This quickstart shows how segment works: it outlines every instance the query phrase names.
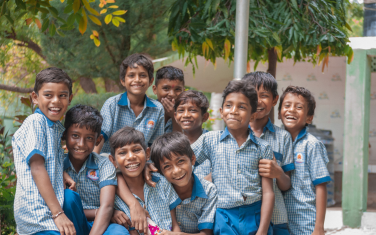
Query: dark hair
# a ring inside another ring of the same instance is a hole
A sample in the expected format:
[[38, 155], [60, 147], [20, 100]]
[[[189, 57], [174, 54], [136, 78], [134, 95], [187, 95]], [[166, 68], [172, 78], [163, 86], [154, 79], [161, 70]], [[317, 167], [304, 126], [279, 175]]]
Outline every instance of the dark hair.
[[145, 55], [136, 53], [129, 56], [121, 63], [120, 68], [120, 80], [124, 81], [125, 80], [125, 76], [128, 68], [133, 68], [138, 67], [134, 65], [136, 64], [144, 67], [147, 72], [149, 77], [149, 80], [150, 82], [153, 77], [154, 69], [153, 62]]
[[190, 102], [194, 103], [195, 105], [201, 109], [202, 116], [205, 112], [206, 114], [209, 106], [209, 103], [207, 97], [201, 92], [192, 90], [188, 90], [181, 93], [177, 98], [175, 102], [174, 108], [175, 110], [176, 111], [179, 105], [182, 105], [187, 103]]
[[155, 85], [157, 86], [159, 81], [162, 79], [174, 80], [178, 80], [182, 82], [183, 82], [183, 86], [185, 84], [183, 71], [181, 69], [171, 66], [165, 66], [157, 70], [156, 75]]
[[151, 147], [151, 159], [161, 174], [160, 160], [161, 162], [164, 157], [171, 160], [172, 154], [180, 156], [187, 155], [191, 160], [194, 154], [189, 141], [187, 137], [183, 134], [179, 132], [171, 132], [158, 137], [153, 143]]
[[54, 67], [50, 67], [39, 72], [36, 76], [34, 88], [34, 91], [37, 95], [42, 86], [46, 83], [62, 83], [66, 84], [69, 90], [69, 95], [73, 94], [72, 93], [72, 81], [70, 77], [61, 69]]
[[278, 90], [277, 92], [278, 85], [274, 77], [269, 73], [258, 71], [250, 73], [243, 75], [245, 76], [241, 79], [251, 84], [257, 88], [258, 90], [262, 84], [264, 86], [262, 87], [266, 90], [271, 92], [274, 98], [278, 96]]
[[132, 127], [127, 126], [120, 129], [112, 135], [110, 139], [110, 143], [111, 155], [115, 156], [115, 150], [122, 147], [133, 143], [134, 144], [140, 144], [143, 148], [146, 151], [147, 147], [145, 143], [145, 139], [143, 133], [139, 131]]
[[303, 87], [295, 86], [288, 86], [283, 92], [282, 96], [280, 97], [280, 101], [278, 109], [279, 113], [281, 110], [283, 101], [286, 95], [290, 93], [293, 94], [302, 96], [306, 101], [308, 105], [308, 111], [307, 115], [309, 116], [313, 116], [316, 106], [315, 98], [314, 97], [309, 90]]
[[98, 137], [101, 133], [101, 128], [103, 120], [102, 116], [98, 110], [90, 106], [79, 104], [78, 104], [68, 110], [66, 114], [64, 125], [65, 129], [67, 130], [73, 125], [77, 124], [80, 128], [84, 126], [88, 129], [92, 130], [94, 132], [98, 133]]
[[258, 104], [258, 99], [257, 92], [254, 86], [247, 82], [243, 80], [233, 80], [228, 83], [228, 84], [224, 90], [222, 95], [223, 99], [222, 106], [223, 108], [223, 105], [227, 96], [231, 93], [240, 93], [247, 97], [249, 100], [251, 105], [252, 111], [252, 113], [256, 112]]

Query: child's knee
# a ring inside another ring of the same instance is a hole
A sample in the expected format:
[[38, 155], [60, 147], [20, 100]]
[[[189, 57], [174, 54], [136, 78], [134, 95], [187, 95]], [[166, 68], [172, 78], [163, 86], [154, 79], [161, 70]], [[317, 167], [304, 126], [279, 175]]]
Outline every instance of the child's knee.
[[107, 229], [103, 235], [129, 235], [129, 231], [123, 226], [115, 223], [111, 223], [111, 225], [110, 223]]
[[69, 189], [65, 189], [64, 192], [64, 206], [63, 204], [64, 209], [63, 210], [71, 208], [73, 204], [74, 205], [80, 203], [80, 197], [78, 193], [73, 191]]

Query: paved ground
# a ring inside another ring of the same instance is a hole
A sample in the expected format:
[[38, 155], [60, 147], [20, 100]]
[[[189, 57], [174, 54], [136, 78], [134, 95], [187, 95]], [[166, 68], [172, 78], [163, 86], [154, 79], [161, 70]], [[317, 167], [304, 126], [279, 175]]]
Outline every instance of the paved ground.
[[326, 235], [376, 235], [376, 229], [365, 229], [367, 228], [362, 229], [358, 229], [344, 228], [340, 228], [342, 229], [338, 229], [327, 231], [326, 230]]
[[342, 219], [342, 211], [340, 207], [338, 208], [328, 208], [326, 212], [326, 216], [324, 226], [327, 235], [376, 235], [376, 212], [372, 211], [373, 212], [364, 212], [362, 219], [362, 228], [357, 229], [353, 229], [349, 228], [343, 226]]

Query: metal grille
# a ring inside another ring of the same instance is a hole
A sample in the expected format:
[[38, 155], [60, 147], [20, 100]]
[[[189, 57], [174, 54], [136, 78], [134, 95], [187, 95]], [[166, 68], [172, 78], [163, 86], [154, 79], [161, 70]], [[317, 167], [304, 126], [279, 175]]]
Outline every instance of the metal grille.
[[376, 72], [376, 57], [371, 57], [371, 72]]

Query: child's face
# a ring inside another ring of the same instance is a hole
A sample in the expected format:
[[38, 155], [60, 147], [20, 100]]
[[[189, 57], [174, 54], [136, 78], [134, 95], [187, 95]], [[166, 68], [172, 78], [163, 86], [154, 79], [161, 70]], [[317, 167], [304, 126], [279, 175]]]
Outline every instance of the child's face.
[[180, 104], [177, 108], [174, 115], [175, 115], [175, 119], [178, 124], [184, 131], [201, 130], [202, 126], [203, 123], [208, 120], [209, 114], [210, 113], [205, 113], [203, 116], [201, 110], [197, 105], [192, 102], [188, 102], [184, 104]]
[[117, 148], [115, 151], [115, 159], [110, 154], [110, 159], [116, 167], [120, 169], [123, 175], [128, 177], [133, 178], [137, 177], [141, 175], [144, 169], [146, 162], [149, 158], [150, 149], [144, 150], [141, 144], [137, 143], [133, 143]]
[[149, 76], [147, 70], [141, 65], [139, 65], [135, 64], [133, 68], [128, 67], [126, 73], [124, 80], [125, 81], [121, 80], [121, 84], [125, 87], [128, 93], [137, 96], [141, 95], [145, 95], [146, 92], [149, 87], [153, 82], [154, 78], [153, 77], [150, 81]]
[[90, 129], [89, 129], [84, 126], [78, 127], [80, 126], [76, 124], [72, 124], [65, 132], [63, 137], [66, 141], [66, 145], [69, 152], [69, 155], [75, 159], [80, 160], [85, 160], [92, 152], [95, 146], [99, 145], [103, 137], [101, 134], [98, 138], [98, 134]]
[[166, 98], [171, 101], [176, 99], [184, 90], [184, 84], [183, 82], [178, 80], [160, 79], [157, 86], [153, 84], [153, 91], [156, 96], [157, 94], [158, 101], [162, 101], [162, 98]]
[[171, 160], [168, 159], [164, 157], [162, 161], [160, 161], [160, 165], [161, 171], [162, 173], [169, 182], [176, 186], [180, 187], [184, 187], [188, 185], [192, 176], [192, 165], [194, 165], [196, 160], [196, 158], [193, 154], [192, 161], [187, 155], [181, 156], [173, 154], [172, 153]]
[[36, 95], [35, 91], [32, 94], [32, 99], [34, 104], [38, 105], [39, 108], [47, 118], [54, 122], [59, 121], [65, 113], [72, 99], [73, 95], [69, 94], [69, 90], [68, 86], [64, 83], [44, 83], [41, 88]]
[[262, 85], [257, 89], [258, 99], [258, 104], [256, 112], [256, 119], [261, 119], [267, 116], [269, 116], [269, 114], [272, 109], [277, 103], [279, 96], [276, 96], [274, 99], [272, 92], [264, 89], [263, 85]]
[[230, 93], [226, 97], [222, 107], [220, 109], [221, 117], [225, 122], [228, 129], [234, 130], [238, 130], [243, 129], [247, 130], [250, 121], [253, 121], [255, 114], [252, 114], [252, 108], [249, 100], [246, 96], [241, 93]]
[[308, 116], [308, 105], [304, 97], [292, 93], [288, 93], [285, 97], [282, 103], [280, 113], [279, 111], [278, 117], [282, 122], [285, 127], [285, 129], [291, 133], [292, 132], [303, 129], [305, 127], [306, 123], [310, 124], [312, 122], [313, 116]]

